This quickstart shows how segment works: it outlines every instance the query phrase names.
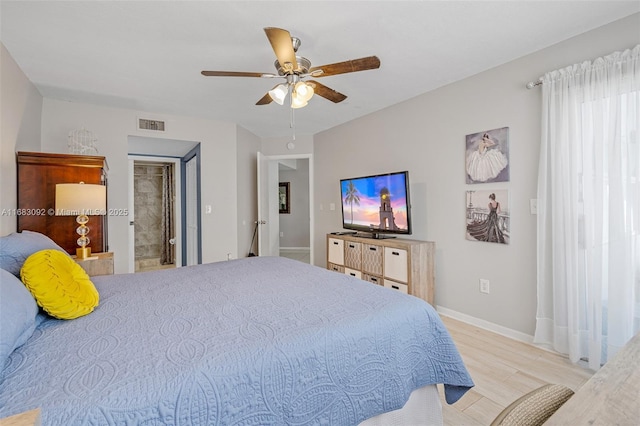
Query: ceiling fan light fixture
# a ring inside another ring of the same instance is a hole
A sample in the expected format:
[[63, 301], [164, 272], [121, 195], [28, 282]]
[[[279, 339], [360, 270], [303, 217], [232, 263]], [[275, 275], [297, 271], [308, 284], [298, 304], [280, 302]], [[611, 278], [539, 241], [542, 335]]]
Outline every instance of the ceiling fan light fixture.
[[314, 94], [314, 90], [312, 86], [304, 82], [301, 81], [295, 84], [295, 92], [299, 98], [303, 99], [305, 101], [309, 101], [312, 97]]
[[283, 84], [280, 84], [268, 92], [269, 96], [277, 103], [280, 105], [283, 105], [285, 99], [287, 94], [288, 90], [287, 86]]
[[303, 98], [298, 95], [294, 92], [292, 95], [291, 100], [291, 108], [295, 109], [304, 107], [308, 104], [306, 99]]

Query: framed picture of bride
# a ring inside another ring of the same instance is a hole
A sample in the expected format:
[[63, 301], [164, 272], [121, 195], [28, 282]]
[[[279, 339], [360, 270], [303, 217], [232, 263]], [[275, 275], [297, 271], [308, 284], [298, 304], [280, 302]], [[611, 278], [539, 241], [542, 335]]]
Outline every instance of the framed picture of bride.
[[480, 241], [504, 244], [509, 244], [510, 240], [510, 227], [509, 194], [507, 189], [488, 189], [486, 190], [470, 190], [466, 191], [466, 239], [472, 241]]
[[502, 127], [504, 128], [495, 129], [467, 135], [466, 140], [465, 162], [466, 170], [466, 183], [469, 184], [499, 182], [508, 182], [510, 169], [509, 162], [509, 127]]

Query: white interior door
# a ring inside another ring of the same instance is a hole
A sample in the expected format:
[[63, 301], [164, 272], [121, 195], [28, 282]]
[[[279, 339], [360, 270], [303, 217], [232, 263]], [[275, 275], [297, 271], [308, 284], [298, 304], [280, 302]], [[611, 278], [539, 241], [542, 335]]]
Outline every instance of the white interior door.
[[271, 159], [258, 151], [257, 159], [258, 215], [258, 256], [279, 256], [279, 236], [278, 184], [278, 173], [277, 162]]

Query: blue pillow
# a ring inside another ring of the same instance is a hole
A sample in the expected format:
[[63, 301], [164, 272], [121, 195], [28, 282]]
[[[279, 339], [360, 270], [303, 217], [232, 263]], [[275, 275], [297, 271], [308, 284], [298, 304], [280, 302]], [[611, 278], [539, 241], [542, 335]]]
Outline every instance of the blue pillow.
[[39, 251], [47, 249], [55, 249], [60, 250], [66, 253], [63, 249], [47, 236], [39, 233], [25, 230], [20, 233], [13, 233], [6, 236], [0, 237], [0, 268], [10, 272], [16, 277], [20, 277], [20, 269], [27, 258], [32, 254]]
[[4, 367], [9, 357], [14, 350], [25, 343], [34, 332], [36, 325], [36, 317], [38, 313], [38, 308], [36, 302], [28, 290], [20, 280], [4, 269], [0, 269], [0, 372]]

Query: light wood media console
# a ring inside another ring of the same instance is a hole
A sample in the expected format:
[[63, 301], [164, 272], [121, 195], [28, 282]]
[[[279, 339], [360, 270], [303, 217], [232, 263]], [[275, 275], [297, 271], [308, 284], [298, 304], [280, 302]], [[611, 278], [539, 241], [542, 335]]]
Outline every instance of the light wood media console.
[[375, 239], [350, 235], [327, 234], [327, 269], [346, 274], [418, 297], [434, 305], [435, 272], [434, 267], [435, 243], [431, 242], [396, 238]]

